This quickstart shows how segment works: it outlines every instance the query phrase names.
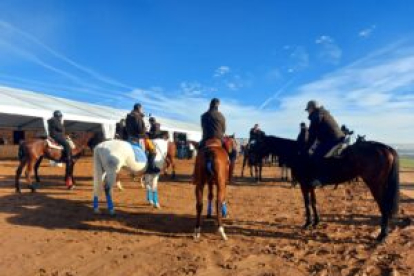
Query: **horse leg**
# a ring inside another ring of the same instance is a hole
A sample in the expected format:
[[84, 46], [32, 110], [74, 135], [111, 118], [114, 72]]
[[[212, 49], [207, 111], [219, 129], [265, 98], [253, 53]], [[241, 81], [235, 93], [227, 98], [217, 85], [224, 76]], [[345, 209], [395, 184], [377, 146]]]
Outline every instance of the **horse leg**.
[[301, 189], [304, 200], [306, 216], [306, 220], [304, 225], [303, 226], [304, 229], [308, 229], [309, 227], [312, 223], [311, 218], [311, 213], [309, 205], [310, 201], [309, 192], [308, 188], [303, 187], [303, 184], [301, 184]]
[[244, 175], [244, 170], [246, 163], [246, 158], [247, 157], [243, 156], [243, 162], [241, 172], [241, 177], [245, 176]]
[[213, 207], [212, 202], [214, 196], [213, 191], [213, 185], [208, 184], [208, 199], [207, 214], [207, 218], [210, 219], [212, 218]]
[[384, 241], [387, 236], [388, 236], [389, 232], [389, 227], [388, 229], [389, 221], [389, 215], [383, 212], [382, 211], [381, 224], [381, 231], [379, 235], [378, 235], [376, 239], [379, 243], [380, 242]]
[[26, 159], [22, 159], [16, 171], [15, 182], [15, 189], [16, 193], [21, 193], [20, 185], [20, 181], [19, 181], [23, 170], [25, 167], [27, 163]]
[[32, 192], [35, 192], [35, 188], [32, 182], [32, 180], [31, 176], [33, 173], [34, 168], [33, 161], [29, 159], [26, 171], [26, 178], [28, 185]]
[[171, 159], [171, 163], [172, 171], [171, 179], [175, 179], [176, 178], [175, 163], [173, 159]]
[[320, 218], [317, 210], [316, 203], [316, 198], [315, 189], [311, 189], [311, 204], [314, 217], [314, 220], [312, 225], [315, 227], [319, 224], [320, 220]]
[[223, 210], [225, 195], [225, 177], [219, 177], [217, 183], [217, 203], [216, 205], [217, 211], [218, 231], [223, 239], [224, 240], [228, 240], [222, 222]]
[[230, 161], [229, 172], [229, 183], [232, 183], [233, 173], [235, 165], [235, 161]]
[[116, 179], [116, 185], [120, 191], [123, 191], [124, 189], [121, 183], [119, 174], [117, 174]]
[[200, 182], [196, 183], [195, 196], [196, 194], [196, 210], [197, 214], [195, 231], [194, 235], [194, 239], [196, 239], [196, 240], [200, 238], [201, 230], [201, 215], [203, 207], [203, 193], [205, 180]]
[[40, 180], [38, 172], [40, 165], [43, 159], [43, 156], [42, 156], [36, 161], [35, 165], [34, 170], [35, 175], [36, 183], [40, 183]]
[[111, 171], [113, 172], [107, 172], [105, 179], [105, 187], [104, 185], [105, 194], [107, 202], [108, 211], [111, 216], [114, 216], [115, 214], [114, 206], [112, 198], [112, 184], [116, 182], [116, 178], [117, 174], [116, 171]]

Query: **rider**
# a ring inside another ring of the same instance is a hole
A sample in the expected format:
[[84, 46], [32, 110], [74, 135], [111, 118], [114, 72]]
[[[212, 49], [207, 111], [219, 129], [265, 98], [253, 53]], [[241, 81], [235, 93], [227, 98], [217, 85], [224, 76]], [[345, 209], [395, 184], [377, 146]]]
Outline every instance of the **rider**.
[[299, 152], [302, 153], [306, 151], [307, 141], [308, 143], [309, 133], [308, 128], [306, 125], [306, 123], [302, 122], [300, 125], [300, 132], [297, 138], [298, 148], [299, 146]]
[[62, 122], [63, 115], [62, 115], [61, 111], [57, 110], [53, 112], [53, 117], [51, 118], [47, 121], [48, 125], [48, 129], [49, 135], [53, 140], [63, 147], [62, 157], [62, 161], [66, 161], [66, 165], [72, 162], [72, 155], [71, 148], [68, 142], [65, 137], [65, 130], [64, 126]]
[[[311, 157], [314, 163], [318, 163], [324, 156], [336, 146], [344, 141], [345, 135], [340, 129], [338, 124], [331, 114], [314, 100], [309, 101], [305, 110], [309, 113], [310, 126], [309, 131], [309, 138], [307, 143], [306, 150], [309, 150], [317, 140], [318, 144]], [[309, 184], [314, 187], [323, 185], [323, 181], [320, 177], [319, 179], [315, 179]]]
[[150, 126], [149, 135], [150, 139], [156, 139], [161, 137], [162, 135], [160, 127], [160, 123], [156, 122], [156, 119], [154, 117], [150, 117], [149, 122], [150, 122]]
[[346, 125], [342, 125], [341, 127], [341, 131], [344, 133], [345, 137], [345, 143], [348, 145], [350, 145], [352, 141], [352, 137], [354, 133], [354, 131], [349, 130]]
[[206, 141], [213, 138], [217, 138], [221, 141], [223, 141], [224, 134], [226, 130], [226, 122], [225, 118], [222, 114], [218, 109], [220, 104], [220, 100], [216, 98], [213, 98], [210, 103], [210, 106], [208, 111], [204, 113], [201, 117], [201, 122], [203, 133], [203, 137], [199, 147], [201, 150], [204, 146]]
[[133, 110], [127, 115], [126, 120], [126, 131], [128, 136], [128, 140], [133, 143], [139, 143], [142, 149], [146, 150], [148, 154], [148, 162], [147, 173], [153, 173], [155, 174], [160, 172], [159, 168], [155, 166], [156, 150], [152, 142], [148, 138], [146, 134], [146, 126], [145, 126], [143, 109], [141, 104], [137, 103], [134, 106]]

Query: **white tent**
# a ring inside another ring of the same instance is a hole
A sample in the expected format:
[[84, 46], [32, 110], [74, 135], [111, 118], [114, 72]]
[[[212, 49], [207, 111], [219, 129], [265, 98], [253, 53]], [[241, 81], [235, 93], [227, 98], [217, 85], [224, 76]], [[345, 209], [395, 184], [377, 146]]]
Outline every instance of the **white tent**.
[[[105, 137], [109, 139], [114, 137], [116, 124], [121, 118], [125, 118], [128, 111], [111, 108], [109, 107], [79, 102], [25, 90], [17, 89], [8, 87], [0, 86], [0, 128], [7, 128], [11, 127], [21, 129], [41, 129], [47, 132], [47, 121], [51, 116], [54, 110], [61, 110], [64, 115], [65, 126], [68, 131], [102, 131]], [[157, 116], [157, 120], [161, 125], [161, 129], [170, 133], [179, 132], [187, 134], [187, 139], [197, 141], [201, 140], [201, 134], [200, 127], [193, 124], [181, 122], [169, 119], [163, 118]]]

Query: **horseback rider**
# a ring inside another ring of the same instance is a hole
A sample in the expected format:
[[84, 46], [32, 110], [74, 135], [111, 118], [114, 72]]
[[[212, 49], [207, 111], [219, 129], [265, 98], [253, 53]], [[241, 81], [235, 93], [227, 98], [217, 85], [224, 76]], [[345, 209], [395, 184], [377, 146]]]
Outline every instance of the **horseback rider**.
[[126, 129], [126, 124], [125, 119], [121, 119], [116, 125], [115, 138], [118, 139], [122, 140], [126, 140], [128, 139], [128, 135]]
[[60, 110], [56, 110], [53, 114], [53, 117], [51, 118], [47, 121], [48, 125], [48, 129], [49, 135], [54, 141], [63, 147], [62, 156], [61, 160], [66, 162], [67, 166], [71, 161], [72, 163], [72, 152], [71, 147], [67, 140], [65, 136], [65, 129], [62, 121], [63, 115]]
[[306, 123], [302, 122], [300, 125], [300, 132], [297, 138], [297, 141], [300, 153], [304, 153], [306, 150], [307, 145], [309, 137], [309, 131], [307, 125], [306, 127]]
[[141, 148], [147, 152], [148, 156], [148, 162], [147, 173], [152, 173], [156, 174], [160, 172], [159, 168], [155, 166], [156, 149], [154, 145], [151, 140], [149, 140], [146, 134], [146, 126], [145, 126], [143, 109], [141, 104], [137, 103], [134, 106], [132, 111], [127, 115], [126, 120], [126, 131], [128, 136], [128, 140], [132, 143], [139, 144]]
[[156, 119], [154, 117], [150, 117], [149, 121], [150, 125], [149, 135], [150, 139], [154, 139], [161, 138], [162, 135], [160, 127], [160, 123], [156, 122]]
[[[309, 113], [310, 126], [309, 129], [309, 137], [306, 148], [307, 152], [313, 146], [316, 141], [318, 143], [311, 157], [311, 158], [316, 165], [320, 160], [324, 158], [326, 154], [339, 144], [344, 142], [345, 135], [340, 129], [338, 124], [331, 114], [325, 108], [320, 106], [315, 100], [309, 101], [305, 110]], [[323, 185], [323, 180], [321, 176], [319, 179], [315, 179], [309, 184], [314, 187]]]
[[226, 122], [225, 118], [222, 113], [218, 109], [220, 104], [220, 100], [216, 98], [213, 98], [210, 103], [210, 106], [208, 111], [204, 113], [201, 117], [201, 122], [203, 133], [203, 137], [199, 147], [201, 150], [205, 145], [206, 141], [213, 138], [220, 139], [218, 140], [223, 141], [224, 134], [226, 130]]
[[341, 131], [344, 133], [345, 137], [345, 142], [348, 146], [349, 145], [352, 143], [352, 137], [354, 133], [354, 131], [349, 130], [346, 125], [342, 125], [341, 127]]

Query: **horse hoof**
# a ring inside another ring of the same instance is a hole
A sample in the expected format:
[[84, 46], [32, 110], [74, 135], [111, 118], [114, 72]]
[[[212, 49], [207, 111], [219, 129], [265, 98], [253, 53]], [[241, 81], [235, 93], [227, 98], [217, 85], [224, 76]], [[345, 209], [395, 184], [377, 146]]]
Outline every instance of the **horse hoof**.
[[208, 219], [212, 219], [212, 217], [213, 219], [212, 214], [207, 214], [206, 218]]
[[199, 240], [201, 235], [201, 227], [197, 228], [196, 228], [193, 236], [194, 240]]
[[226, 234], [225, 235], [224, 227], [222, 226], [220, 226], [218, 230], [218, 231], [225, 242], [226, 240], [227, 242], [228, 238]]
[[32, 193], [36, 192], [36, 187], [35, 189], [34, 185], [30, 185], [28, 186]]
[[100, 210], [96, 208], [96, 209], [93, 210], [94, 214], [98, 215], [101, 214]]
[[306, 222], [302, 227], [302, 229], [307, 230], [309, 230], [311, 227], [311, 223], [310, 222]]
[[75, 185], [71, 185], [66, 188], [69, 190], [74, 190], [75, 189]]
[[161, 207], [159, 203], [157, 203], [152, 206], [157, 209], [161, 209]]
[[151, 200], [149, 200], [148, 203], [149, 205], [154, 206], [154, 202]]
[[115, 217], [116, 215], [116, 214], [115, 210], [109, 210], [109, 214], [111, 217]]
[[377, 236], [376, 241], [380, 243], [381, 243], [385, 241], [388, 235], [388, 234], [382, 232]]
[[16, 189], [15, 191], [16, 193], [21, 194], [22, 193], [20, 189]]

